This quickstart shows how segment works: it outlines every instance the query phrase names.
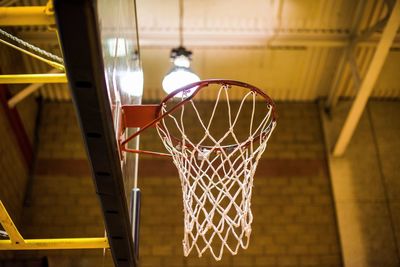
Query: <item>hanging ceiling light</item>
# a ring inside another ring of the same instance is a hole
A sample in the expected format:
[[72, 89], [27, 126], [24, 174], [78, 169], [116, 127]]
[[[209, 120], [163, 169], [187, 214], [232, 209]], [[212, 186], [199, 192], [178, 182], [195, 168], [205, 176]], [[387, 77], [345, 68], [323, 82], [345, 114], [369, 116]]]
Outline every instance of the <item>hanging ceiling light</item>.
[[[180, 88], [188, 84], [199, 81], [201, 79], [190, 69], [190, 64], [192, 52], [186, 49], [183, 45], [183, 0], [179, 0], [180, 5], [179, 8], [180, 13], [179, 20], [179, 28], [180, 46], [176, 48], [172, 49], [170, 56], [173, 65], [170, 71], [166, 75], [163, 80], [162, 83], [163, 88], [166, 93], [170, 93], [175, 90]], [[191, 92], [185, 92], [185, 96], [191, 95]], [[182, 94], [178, 94], [174, 97], [182, 97]]]

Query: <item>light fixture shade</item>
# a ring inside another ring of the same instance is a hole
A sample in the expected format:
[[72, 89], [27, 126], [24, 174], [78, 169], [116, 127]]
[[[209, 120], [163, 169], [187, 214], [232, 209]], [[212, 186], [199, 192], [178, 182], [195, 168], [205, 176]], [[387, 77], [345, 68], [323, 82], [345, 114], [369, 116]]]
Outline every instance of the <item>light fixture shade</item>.
[[[168, 94], [188, 84], [195, 82], [200, 81], [200, 79], [196, 74], [192, 72], [190, 68], [174, 66], [172, 70], [165, 76], [162, 82], [163, 90]], [[188, 96], [192, 94], [195, 89], [195, 88], [190, 92], [185, 92], [185, 96]], [[175, 97], [183, 97], [182, 93], [178, 93], [180, 94], [175, 95]]]

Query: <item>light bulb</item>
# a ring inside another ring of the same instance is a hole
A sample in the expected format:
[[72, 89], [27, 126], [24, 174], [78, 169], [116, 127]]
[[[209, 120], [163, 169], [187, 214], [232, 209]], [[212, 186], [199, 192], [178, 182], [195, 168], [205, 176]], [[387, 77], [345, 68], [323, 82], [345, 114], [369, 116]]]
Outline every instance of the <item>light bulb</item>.
[[117, 73], [117, 77], [119, 78], [119, 85], [122, 92], [128, 94], [126, 95], [137, 97], [141, 97], [143, 94], [143, 71], [139, 68], [138, 68], [134, 70], [121, 71]]
[[[177, 67], [175, 66], [164, 78], [162, 84], [164, 91], [169, 94], [170, 93], [177, 89], [194, 82], [200, 81], [200, 78], [188, 68], [186, 67]], [[185, 97], [189, 96], [194, 92], [197, 87], [193, 88], [189, 91], [181, 92], [175, 95], [174, 97], [180, 97], [184, 96]]]
[[189, 68], [190, 66], [190, 61], [188, 57], [184, 55], [178, 55], [180, 56], [176, 56], [173, 60], [174, 65], [178, 67], [182, 67]]

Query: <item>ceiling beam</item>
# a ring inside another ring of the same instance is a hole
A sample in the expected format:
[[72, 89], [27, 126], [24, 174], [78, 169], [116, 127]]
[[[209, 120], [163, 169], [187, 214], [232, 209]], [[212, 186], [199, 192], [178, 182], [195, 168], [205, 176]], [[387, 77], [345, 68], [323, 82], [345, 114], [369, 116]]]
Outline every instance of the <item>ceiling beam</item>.
[[355, 87], [356, 89], [360, 88], [361, 84], [361, 76], [358, 67], [356, 59], [354, 53], [354, 51], [352, 51], [352, 52], [348, 54], [348, 64], [349, 64], [353, 79]]
[[354, 53], [356, 41], [355, 43], [354, 40], [357, 36], [363, 16], [365, 8], [366, 1], [360, 1], [357, 5], [349, 36], [349, 41], [346, 47], [342, 51], [332, 84], [332, 85], [328, 93], [328, 96], [325, 105], [326, 110], [331, 111], [333, 107], [337, 104], [340, 94], [340, 88], [348, 66], [348, 60], [353, 53]]
[[400, 0], [397, 0], [391, 12], [390, 16], [382, 34], [371, 62], [364, 78], [361, 82], [360, 88], [353, 103], [340, 134], [333, 151], [333, 156], [341, 156], [345, 151], [353, 135], [355, 129], [364, 110], [369, 97], [373, 89], [382, 68], [394, 39], [400, 24]]
[[[349, 45], [350, 34], [346, 33], [332, 33], [319, 31], [303, 32], [286, 32], [283, 30], [275, 35], [274, 30], [263, 30], [263, 31], [248, 29], [249, 30], [231, 31], [205, 31], [195, 30], [185, 33], [185, 45], [192, 47], [241, 47], [264, 48], [267, 46], [293, 46], [316, 47], [345, 47]], [[169, 48], [177, 45], [177, 32], [158, 29], [139, 29], [140, 35], [140, 43], [143, 48], [153, 47], [158, 48]], [[38, 32], [25, 30], [18, 33], [18, 37], [26, 41], [36, 44], [58, 44], [56, 32], [52, 31], [46, 31]], [[359, 46], [368, 46], [373, 47], [377, 45], [381, 35], [378, 32], [369, 38], [361, 41], [356, 44]], [[400, 36], [393, 42], [392, 47], [400, 47]]]

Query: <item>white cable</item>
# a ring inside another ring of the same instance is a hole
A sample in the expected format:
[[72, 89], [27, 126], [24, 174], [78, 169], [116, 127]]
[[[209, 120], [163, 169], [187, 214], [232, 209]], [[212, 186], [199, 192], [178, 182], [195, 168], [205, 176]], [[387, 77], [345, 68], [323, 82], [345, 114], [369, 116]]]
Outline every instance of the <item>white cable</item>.
[[63, 64], [63, 59], [60, 57], [42, 49], [31, 44], [7, 32], [1, 29], [0, 30], [0, 34], [13, 41], [21, 46], [25, 47], [34, 52], [38, 55], [44, 56], [58, 63]]

